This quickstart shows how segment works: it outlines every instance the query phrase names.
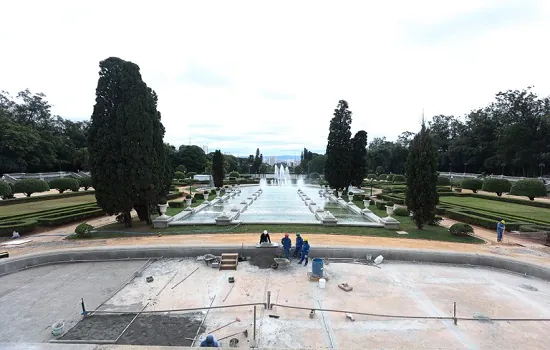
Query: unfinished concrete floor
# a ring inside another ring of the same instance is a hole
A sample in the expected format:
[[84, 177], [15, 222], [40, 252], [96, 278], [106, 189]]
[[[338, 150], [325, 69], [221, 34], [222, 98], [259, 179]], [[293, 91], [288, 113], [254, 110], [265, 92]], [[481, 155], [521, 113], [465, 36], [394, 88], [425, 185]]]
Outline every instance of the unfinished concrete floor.
[[[149, 302], [145, 310], [165, 310], [209, 306], [213, 299], [213, 306], [260, 302], [264, 302], [267, 290], [271, 290], [272, 302], [284, 305], [346, 310], [390, 315], [453, 316], [453, 302], [457, 301], [457, 316], [462, 317], [478, 317], [481, 321], [459, 321], [456, 327], [452, 321], [396, 319], [354, 315], [355, 322], [348, 321], [342, 313], [318, 312], [310, 319], [308, 310], [297, 310], [274, 306], [272, 311], [257, 307], [257, 341], [260, 348], [381, 348], [404, 349], [504, 349], [512, 348], [545, 349], [550, 341], [549, 322], [515, 322], [485, 321], [485, 317], [496, 318], [519, 317], [550, 318], [550, 282], [483, 268], [384, 262], [380, 269], [362, 265], [335, 263], [324, 266], [330, 278], [325, 289], [320, 289], [317, 283], [309, 282], [306, 273], [311, 269], [293, 263], [288, 270], [261, 269], [246, 262], [240, 263], [237, 271], [220, 271], [190, 259], [157, 260], [102, 306], [100, 310], [138, 312]], [[144, 263], [132, 262], [67, 264], [36, 268], [0, 278], [0, 322], [8, 327], [0, 327], [0, 343], [44, 342], [51, 339], [51, 324], [62, 319], [70, 328], [81, 318], [79, 300], [83, 297], [90, 311], [113, 292]], [[253, 334], [253, 306], [237, 308], [214, 309], [185, 316], [204, 321], [205, 334], [200, 332], [199, 337], [238, 318], [242, 320], [213, 333], [218, 338], [238, 333], [220, 343], [229, 348], [229, 339], [238, 338], [240, 348], [248, 347]], [[181, 335], [152, 323], [153, 332], [147, 345], [165, 345]], [[352, 292], [344, 292], [336, 286], [344, 281], [355, 287]], [[195, 272], [181, 284], [174, 286], [197, 268]], [[154, 276], [154, 282], [146, 283], [146, 276]], [[234, 288], [227, 280], [230, 276], [235, 278]], [[164, 316], [182, 316], [178, 311]], [[248, 339], [241, 333], [248, 329]], [[92, 329], [98, 337], [100, 330]]]

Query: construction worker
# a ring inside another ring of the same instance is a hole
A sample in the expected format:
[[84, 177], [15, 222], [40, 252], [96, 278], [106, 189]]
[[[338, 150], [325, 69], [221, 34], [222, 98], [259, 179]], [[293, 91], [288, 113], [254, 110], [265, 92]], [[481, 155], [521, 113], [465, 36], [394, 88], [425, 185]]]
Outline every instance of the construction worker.
[[293, 256], [295, 258], [301, 257], [300, 256], [303, 244], [303, 240], [299, 232], [297, 233], [296, 234], [296, 243], [295, 250]]
[[285, 256], [287, 259], [291, 259], [290, 258], [291, 240], [288, 233], [286, 233], [284, 237], [283, 239], [282, 237], [281, 244], [282, 244]]
[[301, 253], [301, 258], [298, 264], [301, 264], [305, 259], [305, 263], [304, 266], [307, 266], [308, 264], [308, 256], [310, 248], [310, 246], [307, 238], [304, 238], [304, 241]]
[[269, 242], [270, 244], [271, 242], [270, 237], [267, 231], [268, 230], [264, 230], [260, 237], [260, 244]]
[[206, 347], [219, 348], [220, 346], [218, 342], [212, 335], [209, 335], [201, 342], [200, 347]]
[[505, 220], [501, 220], [501, 221], [497, 223], [497, 242], [501, 242], [503, 238], [503, 234], [505, 229]]

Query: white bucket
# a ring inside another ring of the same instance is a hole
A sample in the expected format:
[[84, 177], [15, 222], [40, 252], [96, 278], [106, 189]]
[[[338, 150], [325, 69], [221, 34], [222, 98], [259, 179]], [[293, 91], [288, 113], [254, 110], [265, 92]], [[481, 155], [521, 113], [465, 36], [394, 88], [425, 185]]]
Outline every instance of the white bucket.
[[320, 278], [322, 279], [319, 279], [319, 288], [324, 289], [326, 284], [326, 280], [324, 278]]
[[58, 322], [52, 325], [52, 333], [54, 336], [58, 336], [62, 334], [63, 332], [64, 327], [64, 323], [62, 322]]

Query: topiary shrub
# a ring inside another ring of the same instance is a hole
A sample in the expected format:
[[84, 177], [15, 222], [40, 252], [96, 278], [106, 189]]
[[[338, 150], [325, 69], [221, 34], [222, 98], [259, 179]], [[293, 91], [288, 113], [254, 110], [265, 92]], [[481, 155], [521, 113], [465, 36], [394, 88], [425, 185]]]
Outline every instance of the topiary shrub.
[[215, 195], [216, 194], [216, 190], [215, 189], [211, 189], [210, 192], [211, 195]]
[[394, 181], [394, 176], [393, 174], [389, 174], [386, 178], [387, 181], [392, 182]]
[[461, 188], [471, 190], [475, 193], [483, 187], [483, 181], [479, 179], [463, 179], [461, 183]]
[[79, 186], [79, 187], [83, 187], [86, 190], [92, 186], [91, 178], [89, 177], [78, 178]]
[[393, 182], [396, 183], [404, 183], [406, 180], [404, 175], [394, 175], [393, 178]]
[[368, 174], [367, 179], [375, 179], [377, 178], [376, 174]]
[[469, 225], [464, 223], [455, 223], [449, 228], [449, 232], [454, 235], [461, 236], [467, 236], [473, 233], [474, 232], [473, 227]]
[[526, 179], [522, 180], [519, 180], [514, 183], [511, 188], [510, 193], [511, 195], [528, 197], [530, 200], [534, 200], [536, 196], [537, 197], [543, 197], [547, 195], [547, 190], [541, 180], [535, 179]]
[[398, 207], [393, 210], [394, 215], [399, 216], [407, 217], [411, 214], [410, 213], [408, 209], [404, 207]]
[[90, 238], [91, 236], [91, 231], [93, 230], [93, 226], [86, 223], [80, 223], [75, 229], [75, 233], [78, 238]]
[[375, 205], [375, 201], [372, 199], [370, 199], [369, 202], [369, 206], [374, 205]]
[[54, 179], [49, 182], [49, 188], [51, 189], [55, 189], [59, 191], [59, 193], [62, 193], [67, 190], [72, 190], [70, 191], [76, 192], [79, 190], [80, 186], [78, 180], [71, 178], [57, 178], [59, 179]]
[[186, 194], [185, 197], [187, 199], [192, 199], [192, 196], [190, 194]]
[[386, 201], [386, 206], [389, 207], [394, 207], [394, 203], [390, 201], [388, 201], [387, 203]]
[[382, 181], [387, 179], [387, 174], [382, 174], [378, 176], [378, 180], [381, 180]]
[[511, 183], [507, 179], [487, 178], [483, 181], [483, 183], [482, 190], [488, 192], [496, 193], [498, 196], [502, 196], [503, 193], [507, 193], [510, 191], [511, 187]]
[[200, 200], [204, 200], [205, 198], [203, 193], [195, 193], [194, 196], [195, 199]]
[[450, 178], [443, 176], [438, 176], [437, 181], [437, 186], [450, 186], [451, 184]]
[[4, 198], [2, 199], [7, 199], [11, 196], [13, 195], [11, 185], [10, 187], [9, 183], [2, 181], [0, 181], [0, 197]]
[[174, 178], [177, 179], [185, 179], [185, 173], [180, 171], [176, 171], [174, 174]]
[[239, 178], [240, 176], [240, 175], [237, 171], [233, 171], [229, 173], [229, 177]]
[[14, 193], [24, 193], [29, 198], [33, 193], [37, 193], [49, 191], [49, 186], [45, 181], [37, 179], [24, 179], [16, 182], [14, 186]]
[[377, 208], [380, 210], [385, 210], [386, 208], [386, 202], [384, 201], [378, 201], [375, 203]]

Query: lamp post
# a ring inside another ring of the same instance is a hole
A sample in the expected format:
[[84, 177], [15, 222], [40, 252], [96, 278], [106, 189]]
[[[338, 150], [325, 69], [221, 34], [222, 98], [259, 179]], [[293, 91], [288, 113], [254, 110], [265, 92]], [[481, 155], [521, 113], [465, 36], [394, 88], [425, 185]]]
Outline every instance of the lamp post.
[[540, 171], [540, 176], [542, 179], [543, 173], [543, 169], [545, 166], [545, 164], [541, 162], [539, 165]]
[[504, 172], [506, 165], [506, 163], [502, 163], [501, 165], [502, 171], [502, 176], [504, 176]]

